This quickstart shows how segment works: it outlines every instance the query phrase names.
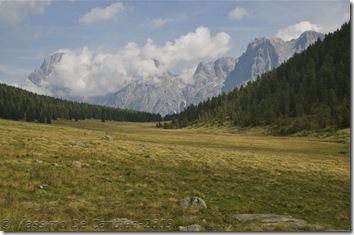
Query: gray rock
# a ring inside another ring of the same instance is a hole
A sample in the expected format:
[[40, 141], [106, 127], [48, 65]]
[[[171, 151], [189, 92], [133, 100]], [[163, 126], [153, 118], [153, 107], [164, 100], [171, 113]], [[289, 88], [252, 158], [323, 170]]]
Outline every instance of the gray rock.
[[193, 207], [205, 209], [207, 208], [207, 206], [205, 202], [202, 198], [198, 197], [192, 197], [192, 198], [185, 200], [184, 200], [180, 202], [180, 206], [183, 208]]
[[54, 167], [58, 167], [61, 166], [57, 163], [52, 163], [52, 166]]
[[312, 224], [308, 224], [305, 220], [301, 219], [293, 218], [292, 216], [288, 215], [266, 214], [238, 214], [234, 215], [234, 217], [237, 221], [243, 222], [258, 221], [259, 223], [260, 228], [262, 228], [273, 229], [277, 227], [277, 225], [283, 224], [287, 225], [290, 230], [300, 230], [310, 228], [315, 230], [319, 230], [323, 229], [323, 227], [318, 225]]
[[41, 160], [37, 160], [39, 159], [35, 160], [35, 162], [40, 163], [40, 164], [44, 162]]
[[233, 217], [237, 220], [242, 222], [246, 222], [254, 220], [259, 220], [264, 223], [281, 222], [287, 221], [292, 218], [292, 217], [288, 215], [284, 215], [266, 214], [237, 214]]
[[179, 226], [178, 229], [180, 231], [188, 232], [191, 231], [199, 231], [201, 230], [201, 226], [197, 224], [192, 224], [194, 225], [184, 226]]
[[287, 223], [290, 228], [295, 229], [301, 229], [307, 226], [308, 226], [308, 224], [305, 220], [299, 219], [292, 219], [294, 220], [290, 221]]
[[77, 161], [72, 161], [72, 162], [71, 166], [75, 168], [81, 168], [81, 162]]
[[76, 142], [76, 146], [82, 147], [86, 147], [88, 144], [84, 142], [83, 142], [79, 141], [81, 142]]
[[108, 135], [107, 135], [102, 138], [103, 140], [112, 141], [113, 139], [113, 137]]

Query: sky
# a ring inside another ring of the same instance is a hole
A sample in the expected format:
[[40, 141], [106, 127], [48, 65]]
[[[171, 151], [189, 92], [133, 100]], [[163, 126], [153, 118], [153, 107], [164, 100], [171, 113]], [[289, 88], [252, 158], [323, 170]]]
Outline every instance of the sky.
[[[193, 69], [200, 62], [209, 62], [223, 56], [239, 57], [246, 50], [248, 43], [255, 38], [264, 36], [279, 37], [286, 41], [296, 38], [307, 29], [325, 33], [333, 32], [350, 19], [350, 2], [346, 0], [297, 1], [227, 0], [212, 1], [192, 0], [156, 0], [148, 1], [142, 0], [118, 1], [72, 0], [68, 1], [50, 0], [33, 1], [25, 0], [0, 0], [0, 83], [19, 84], [36, 68], [40, 67], [45, 57], [58, 51], [67, 53], [66, 59], [56, 70], [57, 77], [52, 77], [53, 81], [64, 83], [78, 91], [72, 95], [79, 95], [86, 91], [99, 96], [104, 90], [113, 91], [125, 83], [120, 77], [136, 76], [144, 79], [157, 76], [166, 70], [182, 74], [185, 69]], [[163, 69], [157, 69], [152, 60], [160, 60]]]

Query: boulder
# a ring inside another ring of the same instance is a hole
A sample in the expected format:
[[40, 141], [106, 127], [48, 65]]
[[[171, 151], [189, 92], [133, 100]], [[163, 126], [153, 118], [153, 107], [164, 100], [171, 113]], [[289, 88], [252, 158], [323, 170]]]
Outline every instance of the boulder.
[[188, 199], [187, 199], [180, 202], [180, 206], [183, 208], [187, 208], [189, 207], [205, 209], [207, 208], [207, 206], [205, 202], [202, 198], [198, 197], [193, 197]]

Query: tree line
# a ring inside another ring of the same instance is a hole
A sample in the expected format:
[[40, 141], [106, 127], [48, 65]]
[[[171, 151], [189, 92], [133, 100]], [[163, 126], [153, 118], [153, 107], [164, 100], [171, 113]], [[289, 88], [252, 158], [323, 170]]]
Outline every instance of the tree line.
[[57, 98], [36, 94], [22, 89], [4, 84], [0, 84], [0, 118], [15, 120], [25, 120], [29, 122], [47, 123], [49, 124], [58, 118], [77, 121], [87, 119], [98, 119], [103, 122], [107, 120], [117, 121], [140, 122], [157, 122], [162, 120], [160, 114], [153, 114], [125, 109], [121, 109], [91, 104], [68, 101]]
[[277, 68], [264, 74], [255, 81], [235, 89], [227, 94], [222, 94], [195, 105], [191, 105], [179, 114], [165, 117], [173, 121], [164, 125], [165, 128], [179, 128], [199, 123], [217, 123], [221, 125], [226, 121], [230, 121], [235, 125], [243, 127], [266, 125], [273, 125], [275, 131], [279, 134], [289, 134], [304, 130], [320, 129], [332, 126], [337, 128], [350, 127], [350, 23], [348, 22], [335, 32], [327, 34], [323, 41], [319, 40], [302, 52], [295, 55]]

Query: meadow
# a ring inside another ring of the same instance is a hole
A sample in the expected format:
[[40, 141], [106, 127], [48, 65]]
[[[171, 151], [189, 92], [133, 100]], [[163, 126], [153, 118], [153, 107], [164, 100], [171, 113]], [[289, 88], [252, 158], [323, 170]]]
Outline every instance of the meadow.
[[[305, 136], [290, 136], [284, 137], [267, 135], [262, 127], [244, 130], [233, 127], [195, 127], [172, 130], [156, 128], [154, 123], [101, 122], [97, 120], [73, 121], [53, 121], [51, 125], [4, 120], [0, 119], [0, 218], [2, 230], [11, 231], [177, 231], [179, 226], [199, 224], [203, 231], [256, 231], [265, 229], [254, 223], [242, 223], [234, 218], [234, 214], [272, 214], [289, 215], [317, 225], [304, 230], [350, 230], [351, 192], [350, 185], [350, 129], [312, 134]], [[195, 196], [205, 200], [207, 209], [181, 208], [180, 201]], [[279, 226], [270, 230], [291, 230], [285, 226]], [[82, 167], [72, 167], [72, 161], [79, 161]]]

